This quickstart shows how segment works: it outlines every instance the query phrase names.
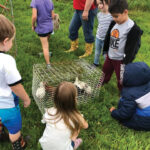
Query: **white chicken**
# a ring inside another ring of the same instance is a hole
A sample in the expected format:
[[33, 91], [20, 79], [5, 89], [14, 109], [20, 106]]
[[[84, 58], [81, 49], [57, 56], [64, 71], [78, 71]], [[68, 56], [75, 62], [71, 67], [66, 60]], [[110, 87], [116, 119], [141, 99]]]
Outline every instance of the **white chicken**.
[[42, 99], [45, 95], [45, 90], [44, 83], [42, 82], [40, 82], [40, 86], [37, 90], [36, 92], [36, 96], [40, 99]]
[[80, 90], [84, 90], [86, 92], [84, 93], [91, 94], [92, 92], [92, 90], [90, 86], [88, 86], [88, 84], [84, 82], [79, 80], [77, 76], [76, 79], [74, 83], [74, 85], [76, 85]]

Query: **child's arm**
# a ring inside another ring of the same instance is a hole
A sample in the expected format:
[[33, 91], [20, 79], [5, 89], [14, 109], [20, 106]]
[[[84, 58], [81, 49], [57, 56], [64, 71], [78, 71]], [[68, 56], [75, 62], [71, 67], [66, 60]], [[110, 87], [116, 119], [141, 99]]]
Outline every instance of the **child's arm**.
[[56, 14], [55, 15], [54, 10], [52, 10], [51, 13], [52, 19], [54, 19]]
[[136, 102], [134, 100], [130, 100], [122, 99], [122, 100], [118, 109], [115, 109], [113, 106], [110, 110], [111, 114], [112, 117], [120, 121], [122, 121], [128, 119], [132, 117], [136, 110], [137, 106]]
[[83, 128], [86, 129], [88, 128], [88, 124], [86, 120], [85, 120], [81, 114], [80, 113], [79, 118], [81, 121], [83, 125]]
[[13, 86], [10, 87], [13, 92], [20, 98], [22, 99], [24, 103], [24, 107], [28, 107], [29, 106], [31, 101], [23, 86], [23, 85], [19, 83], [20, 84], [17, 84]]
[[110, 36], [111, 30], [116, 23], [115, 23], [113, 20], [110, 24], [105, 37], [103, 49], [103, 55], [108, 53], [109, 47], [110, 43], [109, 45], [110, 41]]
[[110, 110], [111, 113], [114, 109], [115, 111], [115, 107], [111, 107]]
[[125, 47], [125, 56], [123, 60], [123, 63], [126, 64], [130, 63], [134, 60], [137, 53], [140, 48], [141, 44], [141, 37], [143, 33], [143, 32], [136, 24], [136, 27], [132, 28], [128, 34], [127, 37], [127, 39]]
[[37, 18], [37, 9], [36, 8], [32, 8], [32, 30], [35, 30], [35, 25]]

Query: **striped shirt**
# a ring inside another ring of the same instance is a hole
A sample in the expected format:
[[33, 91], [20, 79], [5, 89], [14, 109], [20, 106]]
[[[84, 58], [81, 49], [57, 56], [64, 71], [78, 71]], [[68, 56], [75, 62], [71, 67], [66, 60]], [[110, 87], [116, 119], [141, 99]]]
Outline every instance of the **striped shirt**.
[[100, 11], [97, 15], [98, 21], [98, 26], [96, 36], [98, 39], [104, 40], [105, 38], [105, 36], [109, 27], [110, 24], [113, 19], [110, 13], [106, 13], [108, 14], [101, 12]]

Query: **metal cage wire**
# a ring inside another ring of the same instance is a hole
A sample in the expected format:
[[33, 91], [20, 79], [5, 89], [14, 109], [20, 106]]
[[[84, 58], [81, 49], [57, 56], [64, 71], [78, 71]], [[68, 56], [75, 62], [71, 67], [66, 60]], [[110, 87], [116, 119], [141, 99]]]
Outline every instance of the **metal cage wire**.
[[[44, 109], [47, 108], [54, 106], [53, 101], [55, 90], [54, 90], [61, 82], [66, 81], [74, 83], [77, 76], [79, 79], [79, 84], [84, 86], [85, 85], [89, 90], [91, 92], [86, 92], [87, 90], [85, 90], [78, 88], [78, 95], [77, 100], [78, 98], [78, 104], [82, 103], [86, 103], [90, 101], [94, 98], [99, 96], [100, 88], [102, 84], [104, 76], [102, 71], [99, 69], [92, 68], [90, 64], [89, 64], [85, 61], [81, 60], [77, 60], [75, 61], [69, 62], [53, 63], [51, 68], [49, 69], [46, 68], [45, 64], [35, 64], [33, 67], [33, 75], [32, 88], [32, 92], [34, 99], [40, 110], [42, 114], [44, 113]], [[44, 87], [40, 87], [42, 82], [43, 86]], [[38, 93], [37, 95], [37, 91], [39, 91]]]

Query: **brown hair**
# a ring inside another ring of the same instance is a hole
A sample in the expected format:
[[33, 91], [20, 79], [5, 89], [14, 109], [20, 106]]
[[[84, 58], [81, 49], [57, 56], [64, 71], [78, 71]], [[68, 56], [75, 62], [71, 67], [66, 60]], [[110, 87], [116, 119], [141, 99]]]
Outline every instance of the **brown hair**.
[[[78, 132], [83, 126], [82, 122], [81, 122], [79, 117], [80, 115], [79, 111], [77, 109], [77, 99], [76, 101], [77, 95], [77, 90], [73, 83], [69, 82], [63, 82], [59, 84], [59, 85], [56, 89], [54, 99], [54, 103], [57, 110], [56, 115], [55, 113], [56, 118], [59, 118], [64, 120], [64, 122], [66, 125], [71, 131], [72, 135], [77, 131]], [[72, 122], [73, 124], [70, 123]]]
[[109, 12], [112, 14], [117, 13], [121, 13], [121, 14], [127, 9], [128, 11], [128, 4], [127, 0], [112, 0], [109, 6]]
[[0, 14], [0, 42], [1, 42], [5, 40], [5, 38], [9, 38], [10, 39], [15, 35], [15, 31], [16, 31], [15, 27], [11, 21], [4, 16], [5, 15]]

